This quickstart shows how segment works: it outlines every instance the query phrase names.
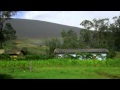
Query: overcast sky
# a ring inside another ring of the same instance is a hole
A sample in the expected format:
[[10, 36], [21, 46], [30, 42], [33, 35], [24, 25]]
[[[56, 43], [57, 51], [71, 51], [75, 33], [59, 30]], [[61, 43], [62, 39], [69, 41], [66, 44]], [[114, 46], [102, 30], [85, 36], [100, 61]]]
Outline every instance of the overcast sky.
[[30, 19], [35, 20], [39, 20], [51, 22], [65, 25], [73, 26], [77, 27], [81, 27], [80, 24], [83, 20], [93, 20], [93, 18], [99, 19], [102, 18], [109, 18], [112, 23], [112, 18], [115, 16], [120, 16], [120, 11], [23, 11], [19, 12], [16, 16], [13, 17], [15, 18]]

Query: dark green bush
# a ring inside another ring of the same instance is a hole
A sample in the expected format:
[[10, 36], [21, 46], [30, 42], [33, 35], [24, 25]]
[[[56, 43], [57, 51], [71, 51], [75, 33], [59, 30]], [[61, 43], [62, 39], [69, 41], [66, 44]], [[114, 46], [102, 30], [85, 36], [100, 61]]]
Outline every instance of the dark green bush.
[[25, 60], [25, 57], [18, 57], [17, 60]]
[[50, 59], [50, 56], [41, 54], [29, 54], [25, 56], [25, 59], [28, 60], [41, 60], [39, 59], [43, 60]]
[[93, 57], [94, 56], [90, 53], [85, 53], [85, 59], [92, 59]]
[[0, 60], [10, 60], [10, 56], [7, 54], [0, 54]]
[[77, 59], [81, 58], [82, 59], [92, 59], [93, 57], [94, 56], [90, 53], [77, 53], [76, 56], [77, 54]]
[[6, 74], [1, 74], [0, 72], [0, 79], [12, 79], [14, 78], [10, 75]]
[[72, 59], [76, 59], [78, 58], [71, 55], [72, 54], [65, 53], [63, 56], [63, 58]]
[[116, 56], [116, 52], [112, 50], [111, 52], [110, 50], [107, 56], [107, 58], [112, 58]]
[[25, 47], [23, 47], [21, 51], [22, 51], [24, 55], [27, 55], [29, 53], [27, 48]]

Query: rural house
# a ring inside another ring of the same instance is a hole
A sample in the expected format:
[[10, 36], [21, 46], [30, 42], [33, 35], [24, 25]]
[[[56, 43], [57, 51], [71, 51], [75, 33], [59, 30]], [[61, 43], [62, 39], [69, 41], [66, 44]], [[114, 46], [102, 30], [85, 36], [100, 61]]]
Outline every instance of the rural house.
[[0, 54], [4, 54], [5, 50], [4, 49], [0, 49]]
[[24, 52], [23, 54], [22, 50], [19, 50], [15, 49], [13, 50], [5, 50], [5, 54], [8, 54], [12, 57], [23, 57], [24, 56]]
[[15, 59], [19, 57], [20, 58], [24, 56], [25, 54], [25, 52], [23, 50], [11, 49], [10, 50], [0, 49], [0, 54], [6, 54], [10, 55], [11, 58]]
[[[56, 56], [60, 58], [60, 57], [64, 57], [65, 54], [68, 54], [74, 57], [77, 57], [77, 53], [81, 53], [81, 54], [78, 54], [79, 57], [79, 59], [83, 60], [82, 59], [85, 59], [85, 55], [87, 55], [87, 54], [91, 54], [91, 59], [105, 60], [106, 59], [106, 57], [109, 51], [107, 49], [55, 49], [54, 52], [56, 54]], [[81, 55], [82, 54], [82, 55]], [[90, 58], [89, 58], [90, 59]]]

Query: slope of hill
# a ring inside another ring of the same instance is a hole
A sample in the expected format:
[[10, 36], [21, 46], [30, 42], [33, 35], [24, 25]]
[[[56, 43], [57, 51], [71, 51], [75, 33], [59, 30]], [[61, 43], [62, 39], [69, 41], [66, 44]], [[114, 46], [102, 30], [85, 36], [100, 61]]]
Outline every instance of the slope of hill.
[[[21, 39], [22, 38], [31, 38], [42, 39], [46, 38], [59, 37], [61, 36], [61, 31], [63, 30], [67, 30], [67, 31], [71, 29], [75, 31], [79, 36], [80, 30], [81, 28], [69, 26], [57, 24], [56, 23], [52, 23], [48, 22], [35, 20], [19, 19], [12, 19], [5, 22], [10, 22], [15, 30], [16, 30], [16, 33], [17, 37]], [[68, 21], [69, 23], [69, 20]]]

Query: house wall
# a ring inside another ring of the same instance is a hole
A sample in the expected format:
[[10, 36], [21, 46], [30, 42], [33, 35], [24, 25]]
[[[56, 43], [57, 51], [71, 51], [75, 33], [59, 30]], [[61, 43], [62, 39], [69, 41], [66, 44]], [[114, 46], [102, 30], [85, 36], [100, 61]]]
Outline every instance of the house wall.
[[17, 56], [19, 57], [23, 57], [24, 56], [22, 52], [20, 52]]
[[5, 50], [4, 49], [0, 49], [0, 54], [3, 54]]
[[14, 59], [19, 58], [25, 57], [24, 56], [22, 52], [20, 52], [18, 53], [20, 54], [9, 54], [12, 59], [16, 58]]
[[107, 54], [105, 53], [100, 53], [100, 55], [98, 55], [94, 53], [93, 56], [96, 56], [96, 59], [101, 60], [106, 60], [106, 58]]
[[[100, 55], [96, 54], [97, 53], [92, 53], [92, 54], [96, 59], [101, 60], [106, 60], [107, 53], [100, 53]], [[57, 54], [57, 57], [60, 58], [64, 56], [64, 54]], [[76, 57], [76, 54], [69, 54], [72, 55], [74, 57]], [[83, 60], [82, 56], [81, 55], [79, 59], [82, 60]]]

